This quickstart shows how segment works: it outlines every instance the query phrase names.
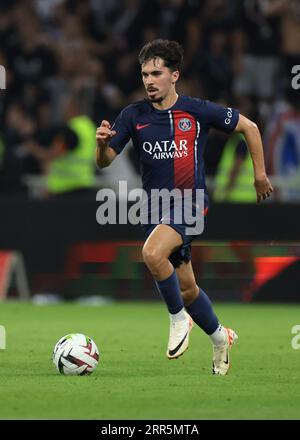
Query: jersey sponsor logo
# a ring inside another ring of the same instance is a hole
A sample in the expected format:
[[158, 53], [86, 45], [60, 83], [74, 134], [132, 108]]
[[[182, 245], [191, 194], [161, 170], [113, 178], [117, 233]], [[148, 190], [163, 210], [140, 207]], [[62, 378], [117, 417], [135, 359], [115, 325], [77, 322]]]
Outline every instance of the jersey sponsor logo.
[[191, 121], [187, 118], [184, 118], [180, 119], [180, 120], [178, 124], [178, 128], [182, 131], [187, 131], [191, 129], [192, 125]]
[[226, 125], [229, 125], [231, 121], [233, 115], [232, 108], [227, 108], [227, 112], [226, 116], [227, 116], [224, 121]]
[[140, 130], [149, 126], [150, 125], [152, 124], [148, 123], [146, 124], [137, 124], [136, 127], [137, 130]]
[[187, 145], [188, 141], [185, 139], [181, 139], [176, 144], [175, 140], [171, 140], [173, 141], [167, 140], [161, 141], [157, 141], [153, 144], [147, 141], [143, 143], [143, 150], [147, 153], [154, 159], [170, 159], [188, 156], [188, 149]]

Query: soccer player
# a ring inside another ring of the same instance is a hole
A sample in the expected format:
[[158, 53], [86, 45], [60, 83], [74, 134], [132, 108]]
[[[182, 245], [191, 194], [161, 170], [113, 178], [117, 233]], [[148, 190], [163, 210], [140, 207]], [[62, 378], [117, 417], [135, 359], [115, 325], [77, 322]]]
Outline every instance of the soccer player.
[[[199, 216], [207, 214], [208, 203], [205, 184], [203, 153], [205, 144], [210, 126], [229, 133], [236, 131], [244, 134], [253, 163], [255, 188], [258, 202], [268, 198], [274, 189], [266, 176], [261, 137], [256, 124], [240, 114], [237, 110], [223, 107], [205, 100], [177, 95], [176, 88], [183, 60], [183, 49], [177, 42], [159, 39], [146, 44], [141, 50], [139, 56], [142, 78], [147, 98], [130, 105], [123, 109], [113, 125], [104, 119], [96, 133], [97, 146], [96, 161], [100, 168], [107, 167], [123, 149], [131, 138], [140, 162], [142, 175], [143, 188], [149, 195], [152, 189], [204, 190], [204, 211], [198, 212]], [[167, 355], [168, 359], [176, 359], [188, 349], [190, 331], [194, 322], [210, 337], [213, 347], [213, 374], [225, 375], [230, 367], [229, 358], [229, 350], [238, 336], [233, 330], [222, 326], [213, 310], [211, 302], [206, 294], [196, 283], [191, 261], [191, 242], [197, 235], [188, 235], [184, 221], [179, 225], [175, 220], [175, 211], [170, 208], [170, 219], [160, 218], [158, 224], [147, 224], [143, 226], [146, 241], [143, 247], [143, 258], [154, 278], [157, 287], [168, 308], [170, 319], [170, 328]]]

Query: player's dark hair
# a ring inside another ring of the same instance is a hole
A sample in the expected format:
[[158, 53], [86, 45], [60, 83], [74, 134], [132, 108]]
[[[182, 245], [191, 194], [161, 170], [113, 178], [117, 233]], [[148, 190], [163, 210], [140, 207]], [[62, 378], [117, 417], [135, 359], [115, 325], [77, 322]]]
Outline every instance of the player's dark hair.
[[164, 60], [164, 65], [172, 71], [180, 71], [182, 67], [183, 61], [183, 49], [179, 42], [161, 39], [157, 39], [144, 45], [139, 54], [139, 61], [141, 65], [150, 60], [159, 57]]

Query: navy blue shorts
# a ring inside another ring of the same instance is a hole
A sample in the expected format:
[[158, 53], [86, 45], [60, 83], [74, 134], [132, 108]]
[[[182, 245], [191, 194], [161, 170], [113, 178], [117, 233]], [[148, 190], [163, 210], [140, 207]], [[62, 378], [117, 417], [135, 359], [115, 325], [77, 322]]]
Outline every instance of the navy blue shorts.
[[[169, 256], [169, 260], [175, 268], [179, 267], [183, 262], [188, 263], [191, 259], [191, 242], [202, 234], [196, 235], [188, 235], [186, 232], [187, 224], [177, 224], [171, 221], [168, 223], [161, 221], [159, 224], [166, 224], [171, 227], [177, 232], [181, 235], [183, 243], [179, 249], [174, 252]], [[146, 240], [158, 224], [150, 224], [148, 225], [141, 225], [144, 232], [144, 239]], [[204, 218], [204, 226], [206, 223], [206, 215]]]

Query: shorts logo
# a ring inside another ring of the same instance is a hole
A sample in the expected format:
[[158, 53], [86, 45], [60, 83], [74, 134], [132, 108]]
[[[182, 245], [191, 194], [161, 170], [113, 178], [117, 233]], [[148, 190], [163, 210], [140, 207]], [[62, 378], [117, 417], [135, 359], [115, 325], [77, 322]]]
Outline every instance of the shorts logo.
[[182, 131], [187, 131], [191, 129], [192, 125], [191, 121], [187, 118], [184, 118], [180, 120], [178, 124], [178, 128]]

